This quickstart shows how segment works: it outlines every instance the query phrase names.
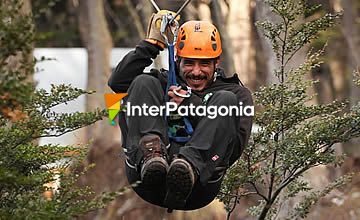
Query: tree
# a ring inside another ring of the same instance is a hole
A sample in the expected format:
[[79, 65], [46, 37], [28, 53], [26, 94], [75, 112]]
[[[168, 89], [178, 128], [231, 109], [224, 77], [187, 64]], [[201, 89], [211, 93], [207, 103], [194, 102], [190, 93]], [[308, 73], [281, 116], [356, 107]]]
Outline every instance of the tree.
[[[92, 190], [87, 187], [75, 187], [74, 183], [78, 180], [78, 174], [67, 173], [67, 169], [83, 156], [86, 148], [71, 146], [61, 146], [54, 144], [40, 146], [36, 143], [37, 138], [58, 136], [73, 131], [102, 119], [105, 113], [99, 109], [84, 113], [77, 112], [69, 114], [56, 113], [51, 109], [55, 106], [66, 103], [82, 95], [92, 93], [81, 89], [74, 88], [69, 85], [53, 85], [51, 91], [36, 90], [32, 78], [35, 63], [42, 60], [31, 59], [34, 40], [34, 27], [31, 14], [22, 12], [23, 5], [21, 0], [8, 0], [0, 2], [0, 25], [1, 35], [0, 42], [1, 46], [0, 55], [0, 157], [0, 217], [6, 219], [67, 219], [78, 216], [91, 210], [103, 207], [106, 202], [112, 199], [118, 193], [110, 194], [105, 194], [89, 201], [85, 201], [83, 197], [90, 195]], [[61, 183], [56, 190], [47, 188], [44, 184], [57, 180], [57, 178], [52, 171], [53, 167], [57, 169], [57, 175], [61, 178]], [[47, 199], [43, 196], [44, 190], [54, 190], [53, 196]]]
[[235, 71], [234, 60], [232, 56], [233, 53], [231, 45], [231, 41], [228, 32], [225, 19], [222, 10], [220, 3], [220, 1], [210, 1], [209, 5], [211, 11], [211, 15], [213, 19], [213, 23], [217, 26], [218, 29], [221, 34], [222, 45], [223, 51], [221, 57], [222, 67], [224, 68], [226, 76], [231, 76]]
[[325, 15], [303, 23], [296, 22], [305, 14], [312, 14], [319, 6], [308, 7], [305, 0], [267, 0], [272, 12], [278, 16], [279, 22], [264, 21], [258, 23], [271, 43], [280, 67], [274, 71], [278, 82], [262, 88], [255, 94], [255, 102], [259, 107], [255, 117], [255, 123], [259, 126], [259, 130], [253, 136], [248, 147], [244, 151], [243, 158], [236, 163], [229, 171], [223, 185], [223, 193], [220, 197], [225, 203], [230, 213], [232, 208], [235, 207], [240, 197], [251, 194], [259, 196], [259, 204], [249, 210], [251, 214], [261, 219], [276, 218], [281, 206], [288, 200], [301, 192], [308, 192], [307, 196], [300, 202], [295, 205], [294, 211], [288, 210], [289, 219], [304, 218], [313, 204], [322, 196], [349, 180], [351, 174], [342, 177], [332, 183], [321, 191], [313, 191], [305, 179], [301, 178], [304, 173], [313, 167], [323, 164], [339, 164], [342, 158], [334, 154], [334, 144], [346, 141], [360, 136], [360, 103], [353, 107], [348, 113], [344, 113], [347, 104], [336, 101], [327, 104], [309, 105], [308, 103], [313, 97], [307, 95], [306, 90], [316, 82], [310, 81], [304, 81], [304, 75], [314, 68], [320, 67], [323, 48], [316, 52], [310, 51], [304, 63], [296, 68], [288, 68], [290, 61], [299, 50], [318, 36], [319, 32], [335, 25], [340, 16], [338, 13]]
[[252, 0], [234, 0], [229, 2], [229, 11], [227, 25], [228, 33], [231, 40], [231, 44], [233, 48], [233, 56], [235, 67], [236, 72], [244, 84], [246, 86], [252, 91], [256, 90], [255, 56], [254, 43], [254, 39], [252, 35], [253, 31], [253, 22], [251, 18], [253, 17], [253, 8], [251, 5]]
[[[340, 58], [347, 57], [347, 64], [350, 64], [351, 69], [359, 69], [360, 63], [360, 57], [358, 52], [356, 52], [360, 50], [360, 27], [356, 21], [360, 18], [360, 2], [352, 0], [346, 1], [342, 1], [336, 0], [334, 1], [330, 1], [332, 7], [334, 11], [345, 11], [342, 20], [342, 24], [339, 28], [340, 36], [342, 41], [337, 44], [341, 44], [337, 50], [333, 50], [338, 52], [335, 57], [340, 59], [335, 67], [339, 66], [344, 71], [349, 70], [343, 74], [347, 74], [350, 78], [351, 71], [346, 68], [342, 66], [346, 63]], [[335, 75], [334, 83], [336, 83], [335, 89], [340, 92], [340, 96], [350, 95], [350, 105], [356, 104], [359, 100], [360, 94], [360, 88], [353, 83], [349, 80], [345, 81], [346, 80], [335, 81], [338, 79], [337, 75], [340, 75], [342, 71], [336, 71], [339, 73]], [[352, 157], [352, 161], [346, 161], [349, 163], [354, 167], [358, 167], [359, 165], [360, 152], [358, 148], [360, 141], [359, 139], [354, 139], [343, 145], [343, 151]]]
[[[98, 107], [104, 108], [103, 95], [106, 91], [110, 91], [107, 88], [107, 81], [111, 72], [110, 65], [110, 54], [112, 47], [112, 41], [111, 37], [104, 14], [103, 1], [80, 1], [79, 10], [79, 30], [84, 44], [88, 53], [88, 78], [87, 89], [97, 91], [96, 95], [87, 97], [86, 108], [88, 110]], [[105, 120], [87, 128], [87, 139], [103, 139], [112, 140], [114, 135], [113, 129], [109, 128], [107, 121]], [[109, 130], [109, 132], [104, 133], [105, 128]]]

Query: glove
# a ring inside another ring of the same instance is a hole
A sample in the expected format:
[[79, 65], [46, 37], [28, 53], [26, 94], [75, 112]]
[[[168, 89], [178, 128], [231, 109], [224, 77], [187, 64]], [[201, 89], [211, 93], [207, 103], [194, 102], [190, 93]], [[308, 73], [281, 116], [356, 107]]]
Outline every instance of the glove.
[[[160, 10], [160, 11], [155, 14], [156, 13], [153, 13], [150, 19], [147, 30], [146, 40], [151, 43], [158, 45], [163, 48], [165, 48], [166, 44], [164, 37], [161, 34], [160, 30], [163, 16], [169, 14], [170, 12], [174, 17], [176, 13], [172, 11], [166, 10]], [[174, 36], [173, 36], [172, 32], [168, 26], [165, 32], [165, 33], [169, 40], [172, 40]], [[180, 17], [181, 16], [177, 16], [176, 20], [179, 21]]]

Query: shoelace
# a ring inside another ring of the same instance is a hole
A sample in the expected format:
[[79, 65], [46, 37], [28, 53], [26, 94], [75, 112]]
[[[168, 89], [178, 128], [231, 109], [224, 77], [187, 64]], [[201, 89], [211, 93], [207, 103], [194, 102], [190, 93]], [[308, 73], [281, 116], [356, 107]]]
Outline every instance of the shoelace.
[[158, 143], [155, 141], [144, 142], [144, 150], [146, 150], [147, 151], [144, 156], [144, 161], [145, 161], [150, 158], [157, 156], [159, 156], [165, 158], [166, 158], [165, 154], [164, 149], [161, 145], [161, 143], [158, 144], [160, 145], [159, 147], [155, 147]]

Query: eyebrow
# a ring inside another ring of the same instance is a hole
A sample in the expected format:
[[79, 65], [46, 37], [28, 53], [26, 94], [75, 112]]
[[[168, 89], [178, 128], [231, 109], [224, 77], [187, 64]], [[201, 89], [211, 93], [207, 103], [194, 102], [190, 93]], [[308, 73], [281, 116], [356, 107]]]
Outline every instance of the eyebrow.
[[185, 57], [184, 62], [185, 63], [193, 63], [196, 62], [192, 59], [186, 59]]
[[210, 63], [213, 61], [210, 59], [202, 59], [201, 58], [200, 63]]
[[[202, 63], [211, 63], [212, 61], [212, 59], [199, 59], [199, 62]], [[185, 58], [184, 61], [184, 63], [193, 63], [196, 61], [193, 59], [189, 59]]]

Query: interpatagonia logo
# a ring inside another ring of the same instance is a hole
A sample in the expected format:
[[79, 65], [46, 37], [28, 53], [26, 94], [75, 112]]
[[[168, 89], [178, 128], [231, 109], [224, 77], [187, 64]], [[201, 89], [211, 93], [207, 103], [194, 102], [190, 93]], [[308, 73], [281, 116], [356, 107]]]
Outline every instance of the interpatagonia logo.
[[109, 116], [109, 120], [110, 124], [114, 126], [116, 124], [115, 122], [115, 118], [118, 114], [120, 111], [121, 106], [120, 103], [122, 99], [128, 95], [127, 93], [107, 93], [105, 94], [104, 95], [105, 101]]
[[121, 109], [121, 100], [129, 94], [127, 93], [108, 93], [104, 95], [107, 109], [109, 116], [109, 121], [111, 125], [115, 125], [115, 119], [118, 114], [121, 110], [126, 112], [126, 116], [130, 117], [137, 116], [147, 116], [152, 117], [177, 115], [183, 117], [195, 116], [206, 117], [210, 119], [214, 119], [218, 117], [235, 116], [254, 116], [255, 109], [253, 105], [244, 105], [243, 102], [239, 102], [238, 105], [220, 105], [220, 106], [208, 104], [200, 105], [195, 105], [191, 103], [188, 105], [182, 105], [178, 106], [175, 102], [166, 102], [165, 105], [155, 106], [157, 105], [147, 105], [145, 102], [141, 105], [132, 105], [129, 101], [122, 107], [125, 109]]

